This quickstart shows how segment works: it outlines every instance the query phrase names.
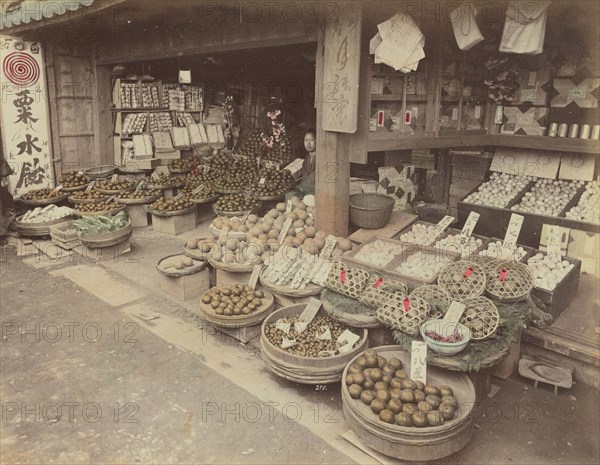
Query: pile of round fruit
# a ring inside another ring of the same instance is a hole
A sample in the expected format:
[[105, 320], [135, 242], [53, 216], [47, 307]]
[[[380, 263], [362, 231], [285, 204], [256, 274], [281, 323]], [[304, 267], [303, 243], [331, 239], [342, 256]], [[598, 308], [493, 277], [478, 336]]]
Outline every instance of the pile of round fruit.
[[46, 200], [61, 197], [62, 195], [59, 191], [49, 188], [42, 188], [40, 189], [35, 189], [27, 192], [21, 195], [20, 198], [26, 200]]
[[213, 288], [202, 296], [201, 301], [202, 303], [211, 307], [217, 315], [231, 316], [248, 315], [258, 310], [263, 306], [264, 292], [259, 289], [253, 289], [249, 286], [239, 285], [226, 286]]
[[95, 184], [95, 188], [99, 190], [110, 191], [122, 191], [133, 188], [137, 182], [132, 179], [119, 179], [115, 180], [107, 179], [97, 180]]
[[[301, 333], [297, 333], [293, 326], [300, 321], [298, 317], [291, 318], [286, 317], [277, 321], [291, 324], [290, 331], [286, 334], [283, 330], [278, 328], [276, 323], [272, 323], [266, 326], [265, 331], [265, 335], [271, 344], [293, 355], [316, 358], [331, 356], [333, 352], [337, 354], [338, 345], [336, 341], [341, 334], [350, 328], [344, 324], [336, 321], [328, 316], [316, 316]], [[295, 340], [296, 344], [290, 347], [284, 348], [281, 347], [284, 337], [288, 340]], [[331, 337], [324, 339], [319, 339], [318, 335], [322, 335], [329, 330]], [[359, 344], [359, 341], [354, 345]]]
[[[244, 265], [264, 263], [268, 259], [269, 255], [268, 247], [262, 241], [247, 242], [221, 235], [216, 242], [216, 246], [212, 248], [210, 255], [210, 259], [215, 262], [220, 263]], [[204, 251], [207, 246], [203, 246], [201, 253], [208, 253]]]
[[150, 197], [154, 197], [158, 195], [162, 195], [162, 192], [160, 190], [152, 189], [148, 190], [140, 189], [130, 192], [125, 192], [118, 195], [116, 199], [144, 199]]
[[241, 143], [239, 147], [237, 148], [236, 153], [247, 156], [254, 157], [261, 153], [265, 146], [261, 136], [260, 130], [253, 128], [245, 134]]
[[251, 211], [259, 208], [261, 204], [257, 199], [240, 194], [233, 194], [231, 195], [223, 196], [216, 201], [214, 205], [214, 210], [224, 212], [232, 212]]
[[150, 209], [154, 210], [158, 212], [174, 212], [181, 211], [185, 210], [194, 206], [195, 204], [185, 197], [181, 197], [177, 196], [168, 199], [160, 198], [150, 205]]
[[186, 158], [182, 159], [177, 159], [169, 161], [168, 165], [168, 169], [171, 171], [189, 171], [190, 167], [190, 163], [189, 158]]
[[286, 134], [280, 136], [279, 140], [273, 142], [273, 146], [268, 148], [265, 154], [262, 158], [284, 166], [290, 161], [292, 154], [290, 137]]
[[450, 387], [426, 385], [419, 381], [414, 381], [408, 378], [400, 359], [393, 357], [389, 359], [377, 355], [375, 350], [369, 349], [348, 366], [345, 382], [351, 398], [359, 400], [370, 407], [372, 411], [382, 422], [407, 427], [429, 427], [442, 425], [446, 421], [452, 420], [459, 406], [458, 401]]
[[76, 207], [78, 211], [83, 213], [87, 213], [106, 212], [116, 210], [121, 208], [124, 206], [111, 199], [109, 202], [103, 201], [88, 203], [81, 204]]
[[107, 195], [100, 192], [96, 190], [92, 190], [88, 191], [79, 191], [73, 192], [69, 197], [76, 200], [94, 200], [103, 199], [107, 197]]
[[185, 184], [185, 180], [174, 176], [163, 173], [159, 173], [159, 174], [150, 178], [145, 181], [146, 186], [153, 188], [167, 188], [180, 187]]
[[201, 253], [205, 254], [209, 254], [217, 249], [218, 245], [214, 239], [210, 238], [190, 238], [187, 242], [185, 247], [191, 250], [197, 250]]
[[85, 174], [82, 170], [77, 172], [72, 172], [64, 174], [60, 183], [63, 187], [68, 188], [79, 187], [84, 186], [90, 182], [89, 178]]
[[175, 256], [177, 257], [172, 257], [168, 259], [161, 261], [160, 266], [162, 269], [166, 269], [173, 268], [177, 270], [182, 270], [186, 268], [192, 267], [194, 265], [194, 261], [192, 258], [183, 256]]

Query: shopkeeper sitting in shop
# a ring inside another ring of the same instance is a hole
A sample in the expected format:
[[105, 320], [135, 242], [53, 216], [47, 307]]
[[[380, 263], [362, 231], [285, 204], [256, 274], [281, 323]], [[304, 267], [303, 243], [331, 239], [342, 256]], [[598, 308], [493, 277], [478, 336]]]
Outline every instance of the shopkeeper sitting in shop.
[[304, 147], [307, 152], [302, 167], [302, 176], [297, 188], [302, 195], [314, 195], [315, 191], [316, 152], [316, 130], [311, 128], [306, 131], [304, 135]]

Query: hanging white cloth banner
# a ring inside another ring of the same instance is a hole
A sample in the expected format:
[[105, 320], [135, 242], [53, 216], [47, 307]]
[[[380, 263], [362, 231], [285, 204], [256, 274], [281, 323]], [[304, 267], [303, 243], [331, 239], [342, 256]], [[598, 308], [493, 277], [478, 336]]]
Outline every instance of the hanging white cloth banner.
[[476, 16], [476, 11], [472, 3], [464, 3], [451, 12], [450, 20], [451, 20], [456, 41], [459, 48], [464, 51], [470, 50], [471, 48], [484, 40], [475, 18]]
[[546, 29], [547, 13], [547, 9], [551, 2], [549, 1], [528, 1], [524, 6], [523, 2], [515, 1], [510, 1], [508, 8], [503, 33], [499, 49], [500, 52], [536, 55], [542, 53]]

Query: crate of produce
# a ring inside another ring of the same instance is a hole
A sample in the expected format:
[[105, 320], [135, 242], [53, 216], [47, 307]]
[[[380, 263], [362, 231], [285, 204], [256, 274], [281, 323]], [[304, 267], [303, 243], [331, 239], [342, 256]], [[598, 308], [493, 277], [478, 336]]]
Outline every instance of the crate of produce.
[[455, 229], [449, 229], [441, 236], [436, 241], [432, 246], [441, 250], [448, 250], [460, 254], [462, 258], [464, 258], [478, 253], [482, 250], [486, 249], [490, 241], [490, 238], [484, 236], [473, 234], [467, 238], [461, 237], [461, 230]]
[[[560, 260], [552, 260], [543, 252], [537, 251], [527, 259], [527, 263], [534, 276], [534, 288], [531, 294], [543, 302], [546, 306], [546, 312], [550, 313], [555, 319], [565, 310], [578, 292], [581, 270], [581, 261], [574, 258], [564, 257]], [[549, 282], [548, 277], [554, 275], [560, 277], [559, 280], [553, 279]], [[555, 270], [560, 270], [557, 274]]]
[[445, 250], [443, 251], [430, 247], [418, 246], [414, 246], [386, 265], [383, 271], [388, 274], [414, 287], [433, 284], [435, 283], [441, 270], [447, 265], [460, 259], [460, 254]]
[[373, 236], [353, 250], [344, 254], [343, 261], [351, 264], [363, 269], [372, 270], [384, 270], [385, 266], [398, 257], [402, 256], [406, 251], [416, 248], [415, 245], [403, 243], [397, 240], [378, 236]]

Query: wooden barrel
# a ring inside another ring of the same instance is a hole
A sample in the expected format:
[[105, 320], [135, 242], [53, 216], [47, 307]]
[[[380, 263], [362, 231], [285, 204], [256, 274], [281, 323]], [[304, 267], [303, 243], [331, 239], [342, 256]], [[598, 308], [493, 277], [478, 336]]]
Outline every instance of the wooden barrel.
[[[465, 447], [471, 439], [473, 432], [473, 420], [472, 409], [475, 403], [475, 389], [467, 374], [448, 371], [428, 365], [427, 370], [427, 384], [438, 386], [445, 385], [451, 387], [459, 404], [455, 418], [439, 426], [418, 428], [419, 427], [406, 427], [384, 423], [371, 411], [370, 407], [359, 400], [351, 398], [346, 384], [342, 383], [342, 392], [343, 412], [347, 423], [357, 436], [370, 447], [385, 455], [411, 461], [428, 461], [446, 457]], [[383, 346], [376, 349], [377, 355], [386, 358], [397, 357], [402, 361], [406, 373], [410, 372], [410, 353], [403, 351], [397, 346]], [[349, 364], [353, 362], [362, 354], [357, 354]], [[348, 370], [347, 366], [343, 373], [344, 380]]]
[[[274, 312], [263, 321], [261, 332], [261, 352], [263, 360], [269, 369], [280, 377], [302, 384], [326, 384], [338, 382], [342, 379], [342, 372], [350, 360], [367, 348], [368, 329], [359, 329], [361, 337], [356, 348], [345, 354], [329, 357], [316, 358], [299, 356], [291, 354], [272, 344], [266, 336], [265, 331], [267, 326], [285, 317], [297, 317], [304, 309], [307, 304], [298, 304], [284, 307]], [[324, 310], [320, 309], [316, 316], [326, 316]]]

